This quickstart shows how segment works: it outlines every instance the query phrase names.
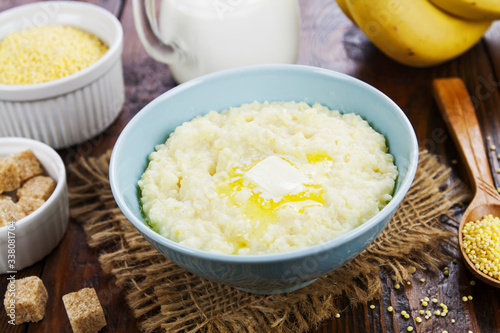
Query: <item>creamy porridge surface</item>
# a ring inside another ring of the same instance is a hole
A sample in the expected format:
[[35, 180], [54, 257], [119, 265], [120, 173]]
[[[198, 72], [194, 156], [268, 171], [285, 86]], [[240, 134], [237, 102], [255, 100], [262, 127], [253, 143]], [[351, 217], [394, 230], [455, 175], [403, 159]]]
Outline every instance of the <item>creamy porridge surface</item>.
[[397, 174], [397, 169], [386, 145], [386, 139], [358, 115], [340, 113], [318, 104], [311, 106], [303, 102], [284, 102], [260, 103], [254, 102], [220, 112], [211, 111], [179, 126], [170, 136], [165, 144], [158, 145], [149, 158], [149, 165], [138, 183], [141, 191], [140, 199], [144, 214], [152, 228], [165, 237], [189, 247], [217, 253], [247, 255], [277, 253], [295, 250], [319, 244], [337, 237], [357, 227], [375, 215], [391, 200]]

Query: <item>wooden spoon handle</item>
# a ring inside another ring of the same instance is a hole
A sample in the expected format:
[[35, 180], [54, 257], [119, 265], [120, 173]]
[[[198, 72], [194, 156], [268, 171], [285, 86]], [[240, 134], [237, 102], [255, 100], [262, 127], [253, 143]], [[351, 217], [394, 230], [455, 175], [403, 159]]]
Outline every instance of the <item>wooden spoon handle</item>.
[[442, 78], [433, 80], [433, 88], [434, 96], [448, 128], [455, 142], [458, 146], [460, 155], [467, 165], [467, 173], [476, 193], [481, 182], [489, 185], [493, 184], [493, 181], [490, 170], [483, 137], [476, 114], [469, 95], [463, 81], [459, 78]]

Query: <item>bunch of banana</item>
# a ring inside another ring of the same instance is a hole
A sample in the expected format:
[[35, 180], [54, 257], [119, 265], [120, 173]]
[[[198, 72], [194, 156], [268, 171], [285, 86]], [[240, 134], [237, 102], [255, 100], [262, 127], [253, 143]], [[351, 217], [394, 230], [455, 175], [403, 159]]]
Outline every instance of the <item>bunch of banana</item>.
[[393, 59], [408, 66], [421, 67], [436, 65], [457, 57], [472, 47], [484, 34], [490, 26], [493, 20], [500, 19], [500, 0], [337, 0], [339, 7], [367, 36], [380, 50]]
[[496, 20], [500, 19], [500, 0], [431, 0], [435, 5], [448, 12], [464, 19], [480, 21], [483, 20]]

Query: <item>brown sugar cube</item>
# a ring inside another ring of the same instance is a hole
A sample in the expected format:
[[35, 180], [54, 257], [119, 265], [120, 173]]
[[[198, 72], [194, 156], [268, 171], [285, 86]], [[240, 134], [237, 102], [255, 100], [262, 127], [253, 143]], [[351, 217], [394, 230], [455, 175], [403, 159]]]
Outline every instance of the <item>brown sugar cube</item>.
[[17, 206], [9, 196], [1, 196], [0, 201], [0, 227], [5, 226], [11, 221], [16, 221], [22, 219], [26, 215], [19, 206]]
[[43, 170], [38, 160], [31, 150], [27, 150], [9, 155], [9, 158], [15, 160], [19, 167], [19, 175], [22, 182], [32, 177], [42, 174]]
[[12, 198], [8, 195], [0, 194], [0, 201], [3, 200], [8, 200], [12, 201]]
[[16, 189], [21, 185], [20, 170], [18, 164], [13, 160], [9, 158], [0, 158], [0, 193], [11, 191]]
[[45, 202], [45, 200], [39, 198], [35, 198], [24, 196], [22, 196], [18, 201], [16, 204], [21, 211], [25, 214], [28, 215], [30, 214], [42, 206]]
[[23, 184], [21, 188], [18, 189], [16, 194], [19, 199], [26, 196], [26, 197], [37, 198], [44, 200], [47, 200], [55, 189], [55, 183], [53, 179], [49, 177], [45, 176], [37, 176], [28, 180]]
[[106, 326], [106, 321], [103, 310], [94, 288], [84, 288], [79, 291], [67, 294], [62, 297], [65, 308], [72, 328], [74, 333], [94, 333], [99, 331], [102, 327]]
[[41, 279], [36, 276], [31, 276], [20, 279], [11, 281], [7, 288], [4, 301], [4, 306], [7, 313], [7, 316], [17, 324], [20, 324], [26, 322], [37, 322], [44, 318], [48, 295], [47, 291]]

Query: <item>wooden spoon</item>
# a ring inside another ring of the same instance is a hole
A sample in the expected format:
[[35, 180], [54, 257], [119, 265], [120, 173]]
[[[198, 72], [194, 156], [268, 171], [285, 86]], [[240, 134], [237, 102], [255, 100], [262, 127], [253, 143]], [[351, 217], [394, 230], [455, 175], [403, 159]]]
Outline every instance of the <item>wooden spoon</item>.
[[474, 108], [466, 88], [462, 80], [458, 78], [443, 78], [433, 80], [433, 91], [440, 110], [451, 134], [459, 149], [460, 156], [466, 164], [468, 177], [474, 192], [474, 198], [464, 213], [459, 226], [458, 236], [461, 252], [468, 268], [477, 278], [494, 287], [500, 288], [500, 280], [491, 277], [476, 269], [463, 248], [462, 231], [466, 222], [479, 220], [489, 214], [500, 217], [500, 196], [495, 188], [489, 165], [485, 144]]

